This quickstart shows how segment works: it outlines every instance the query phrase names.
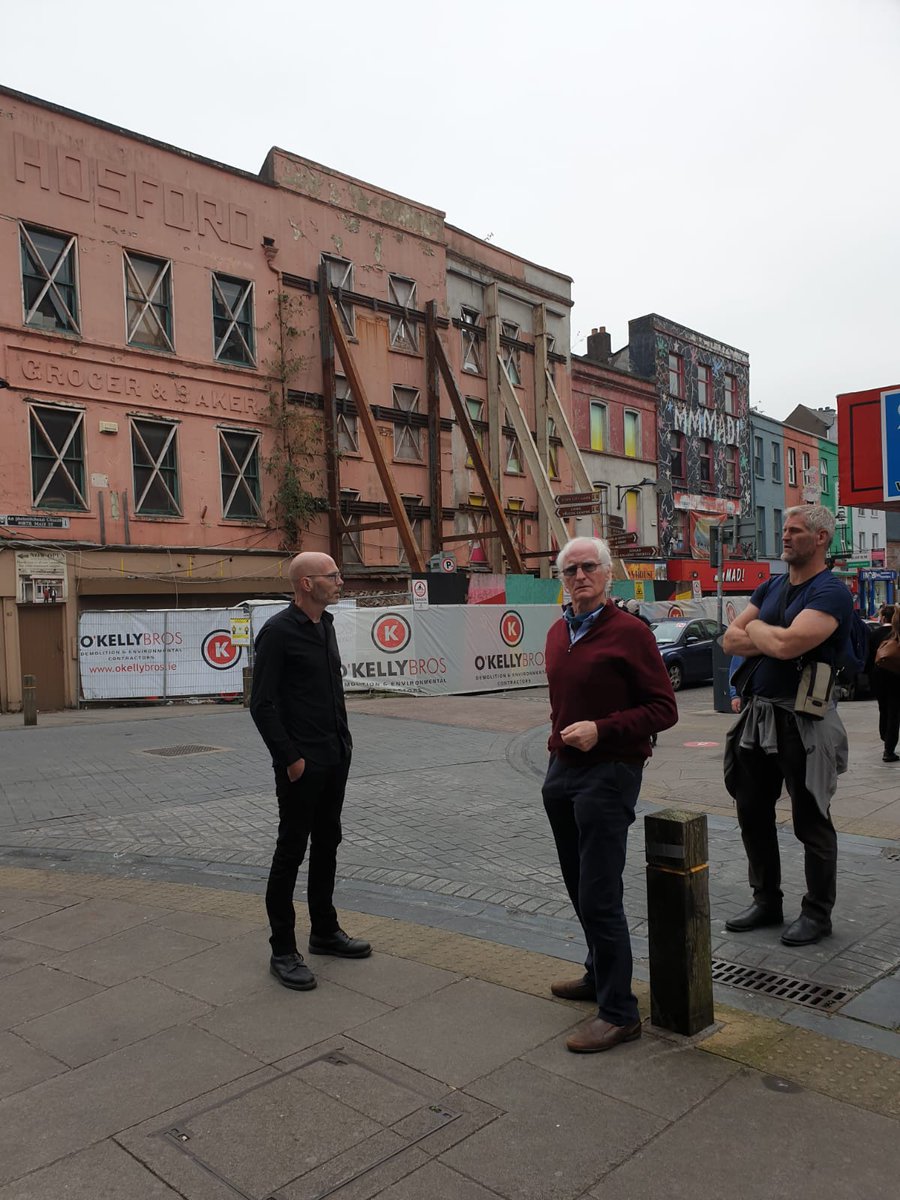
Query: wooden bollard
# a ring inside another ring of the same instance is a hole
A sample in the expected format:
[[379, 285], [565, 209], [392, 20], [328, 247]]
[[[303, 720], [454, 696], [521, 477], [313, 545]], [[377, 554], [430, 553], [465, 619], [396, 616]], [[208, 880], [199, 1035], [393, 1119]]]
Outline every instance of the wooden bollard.
[[245, 666], [242, 670], [243, 698], [243, 707], [249, 707], [252, 687], [252, 678], [253, 674], [252, 667]]
[[714, 1020], [709, 906], [707, 821], [705, 815], [669, 810], [645, 817], [651, 1004], [651, 1020], [659, 1027], [690, 1036], [711, 1025]]
[[23, 677], [23, 709], [25, 726], [35, 726], [37, 722], [37, 703], [36, 690], [37, 686], [36, 675], [26, 673]]

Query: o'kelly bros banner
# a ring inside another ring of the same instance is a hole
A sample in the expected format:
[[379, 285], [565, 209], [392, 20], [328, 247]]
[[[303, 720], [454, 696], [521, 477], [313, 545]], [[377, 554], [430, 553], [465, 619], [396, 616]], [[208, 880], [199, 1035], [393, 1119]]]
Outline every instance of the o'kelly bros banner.
[[[548, 629], [561, 615], [558, 605], [492, 606], [436, 606], [423, 611], [405, 607], [382, 609], [338, 609], [333, 613], [346, 690], [380, 690], [432, 696], [544, 685], [544, 647]], [[244, 609], [131, 612], [88, 612], [79, 620], [79, 652], [82, 695], [85, 700], [142, 699], [202, 695], [238, 694], [242, 689], [242, 667], [248, 664], [242, 648], [231, 644], [230, 617], [247, 614]], [[250, 611], [254, 638], [267, 619], [284, 606], [280, 603], [253, 606]]]

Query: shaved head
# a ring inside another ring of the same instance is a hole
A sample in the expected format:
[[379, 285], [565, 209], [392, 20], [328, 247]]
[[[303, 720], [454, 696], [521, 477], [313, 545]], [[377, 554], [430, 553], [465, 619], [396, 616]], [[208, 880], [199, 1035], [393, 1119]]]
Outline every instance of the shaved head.
[[289, 565], [288, 577], [295, 592], [300, 579], [314, 575], [331, 573], [337, 569], [335, 563], [329, 555], [319, 552], [307, 551], [296, 555]]

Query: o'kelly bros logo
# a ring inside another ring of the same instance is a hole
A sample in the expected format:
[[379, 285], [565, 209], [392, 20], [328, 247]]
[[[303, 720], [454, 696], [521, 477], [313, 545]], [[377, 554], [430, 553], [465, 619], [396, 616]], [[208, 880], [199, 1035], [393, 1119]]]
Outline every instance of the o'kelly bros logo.
[[378, 649], [389, 653], [397, 653], [406, 647], [410, 640], [412, 631], [409, 622], [403, 617], [394, 613], [390, 613], [379, 618], [372, 626], [371, 635], [373, 642]]
[[511, 647], [518, 645], [522, 640], [524, 633], [524, 623], [519, 613], [514, 610], [508, 610], [503, 613], [500, 622], [500, 633], [505, 644]]
[[204, 662], [210, 667], [216, 670], [225, 670], [233, 666], [241, 658], [242, 648], [234, 645], [231, 639], [230, 631], [222, 630], [215, 630], [208, 634], [204, 639], [201, 645], [201, 652]]
[[[355, 661], [342, 665], [342, 673], [347, 680], [389, 679], [402, 680], [415, 677], [444, 675], [447, 671], [446, 658], [434, 656], [426, 659], [406, 658], [393, 658], [387, 661]], [[398, 613], [385, 613], [375, 621], [371, 629], [371, 639], [377, 650], [391, 655], [397, 654], [408, 646], [412, 637], [412, 628], [410, 622]]]

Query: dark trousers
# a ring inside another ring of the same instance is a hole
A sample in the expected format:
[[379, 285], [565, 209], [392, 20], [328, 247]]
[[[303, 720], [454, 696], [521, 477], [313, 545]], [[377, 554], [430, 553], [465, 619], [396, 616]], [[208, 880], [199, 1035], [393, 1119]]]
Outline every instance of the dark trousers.
[[887, 673], [876, 669], [872, 675], [872, 686], [878, 703], [879, 717], [879, 737], [883, 741], [885, 753], [894, 753], [900, 738], [900, 679], [896, 676], [888, 680], [882, 677]]
[[279, 814], [278, 837], [269, 875], [266, 896], [266, 907], [271, 929], [270, 941], [273, 955], [285, 955], [297, 950], [293, 896], [299, 868], [303, 861], [309, 844], [309, 859], [307, 893], [311, 933], [322, 936], [333, 933], [338, 927], [337, 915], [332, 902], [336, 870], [336, 853], [342, 837], [341, 814], [350, 761], [329, 767], [319, 766], [308, 761], [303, 775], [293, 783], [288, 780], [286, 771], [276, 767], [275, 775]]
[[567, 766], [552, 756], [541, 793], [553, 834], [565, 885], [585, 935], [588, 951], [585, 963], [586, 977], [594, 980], [600, 1017], [616, 1025], [633, 1025], [639, 1018], [637, 1002], [631, 988], [632, 956], [629, 932], [623, 905], [623, 875], [629, 826], [634, 822], [643, 766], [608, 761], [587, 766]]
[[738, 819], [749, 866], [749, 880], [755, 900], [765, 907], [780, 909], [782, 902], [780, 858], [774, 808], [785, 785], [791, 800], [794, 833], [804, 846], [807, 891], [802, 900], [802, 911], [816, 921], [823, 922], [829, 920], [836, 893], [837, 838], [830, 816], [823, 814], [805, 784], [806, 754], [793, 713], [774, 707], [778, 743], [778, 755], [769, 755], [757, 747], [751, 750], [735, 749], [735, 795]]

